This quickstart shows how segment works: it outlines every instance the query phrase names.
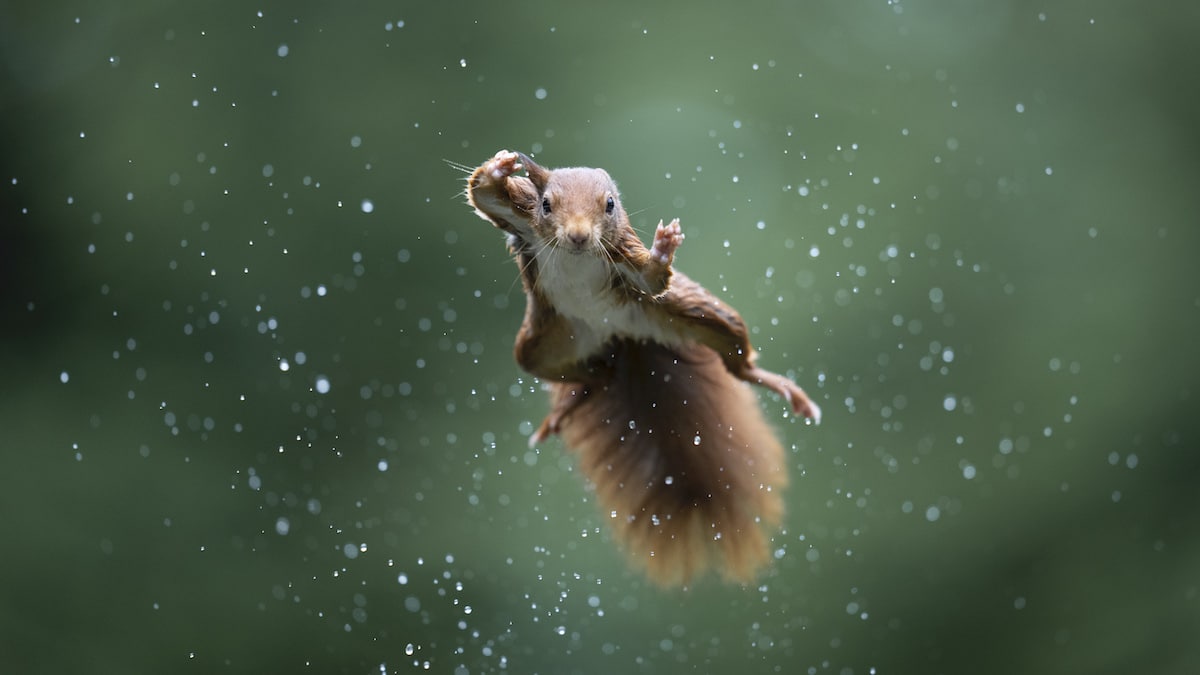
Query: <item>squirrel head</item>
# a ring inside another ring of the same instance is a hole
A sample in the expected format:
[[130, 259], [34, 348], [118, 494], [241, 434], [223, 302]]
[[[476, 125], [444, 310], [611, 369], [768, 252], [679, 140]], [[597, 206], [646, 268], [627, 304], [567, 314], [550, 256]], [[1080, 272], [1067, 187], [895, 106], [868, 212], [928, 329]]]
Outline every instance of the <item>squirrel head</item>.
[[630, 227], [628, 217], [621, 204], [616, 184], [605, 170], [592, 168], [562, 168], [551, 170], [541, 166], [524, 154], [518, 153], [522, 164], [538, 194], [528, 209], [533, 231], [545, 242], [567, 251], [577, 253], [598, 249], [614, 241], [614, 235], [623, 227]]

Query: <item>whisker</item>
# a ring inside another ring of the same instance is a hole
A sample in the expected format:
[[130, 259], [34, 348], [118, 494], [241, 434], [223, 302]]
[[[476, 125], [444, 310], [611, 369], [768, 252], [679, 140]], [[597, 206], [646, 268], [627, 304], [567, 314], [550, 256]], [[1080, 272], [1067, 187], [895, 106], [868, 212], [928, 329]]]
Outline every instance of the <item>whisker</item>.
[[620, 274], [620, 269], [614, 256], [614, 252], [610, 247], [610, 242], [605, 240], [602, 234], [600, 248], [604, 256], [608, 263], [608, 268], [610, 271], [610, 279], [615, 276]]
[[607, 239], [606, 240], [602, 234], [601, 241], [603, 245], [602, 247], [607, 258], [610, 263], [616, 264], [613, 248], [613, 241]]
[[468, 176], [474, 172], [474, 167], [466, 165], [444, 158], [441, 160], [450, 167], [468, 175]]
[[605, 257], [610, 266], [610, 269], [615, 269], [617, 262], [614, 258], [613, 253], [605, 247], [601, 246], [602, 250]]
[[506, 295], [511, 293], [519, 281], [520, 283], [524, 277], [524, 269], [528, 267], [533, 262], [532, 259], [527, 263], [526, 263], [525, 267], [520, 269], [520, 273], [513, 280], [507, 290]]
[[531, 265], [533, 265], [546, 249], [550, 248], [553, 242], [551, 241], [544, 241], [539, 244], [537, 249], [529, 253], [528, 258], [524, 265], [520, 265], [519, 254], [517, 260], [518, 260], [519, 272], [517, 279], [515, 279], [509, 289], [510, 293], [517, 281], [523, 279], [526, 272]]

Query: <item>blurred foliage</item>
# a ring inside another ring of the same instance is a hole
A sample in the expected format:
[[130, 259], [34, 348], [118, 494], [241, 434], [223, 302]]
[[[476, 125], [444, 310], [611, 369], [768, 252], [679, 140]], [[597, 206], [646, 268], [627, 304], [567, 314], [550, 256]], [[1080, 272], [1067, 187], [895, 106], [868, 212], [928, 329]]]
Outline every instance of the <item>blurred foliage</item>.
[[[880, 2], [625, 4], [504, 3], [331, 5], [101, 2], [0, 4], [0, 348], [9, 385], [0, 399], [0, 504], [4, 505], [0, 657], [5, 672], [429, 672], [1192, 673], [1199, 667], [1200, 508], [1195, 417], [1200, 297], [1197, 219], [1197, 8], [1179, 5]], [[775, 539], [777, 564], [756, 588], [725, 587], [710, 578], [685, 591], [656, 590], [627, 567], [562, 445], [525, 448], [546, 400], [509, 357], [524, 300], [499, 235], [464, 206], [456, 164], [473, 166], [503, 147], [535, 153], [546, 165], [603, 165], [617, 178], [639, 229], [678, 215], [689, 237], [676, 263], [741, 309], [769, 366], [792, 374], [826, 409], [820, 429], [785, 418], [778, 399], [762, 399], [793, 451], [788, 523]]]

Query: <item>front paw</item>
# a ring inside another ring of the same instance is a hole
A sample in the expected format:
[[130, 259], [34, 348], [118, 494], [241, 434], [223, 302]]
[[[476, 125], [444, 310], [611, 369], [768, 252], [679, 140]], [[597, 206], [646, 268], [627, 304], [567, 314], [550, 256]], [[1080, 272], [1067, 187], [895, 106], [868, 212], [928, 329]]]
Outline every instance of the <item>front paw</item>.
[[482, 172], [485, 176], [493, 181], [499, 182], [519, 171], [523, 169], [517, 153], [506, 150], [501, 150], [483, 165]]
[[660, 221], [656, 228], [653, 244], [650, 253], [655, 260], [663, 264], [671, 264], [674, 254], [685, 238], [678, 219], [673, 219], [669, 224], [665, 225]]

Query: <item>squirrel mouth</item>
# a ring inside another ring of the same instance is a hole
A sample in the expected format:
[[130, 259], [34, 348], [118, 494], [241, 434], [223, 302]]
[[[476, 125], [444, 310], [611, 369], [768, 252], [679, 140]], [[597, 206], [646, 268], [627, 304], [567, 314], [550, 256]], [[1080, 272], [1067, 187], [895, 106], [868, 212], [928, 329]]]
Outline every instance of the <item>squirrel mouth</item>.
[[559, 240], [557, 248], [562, 251], [577, 255], [585, 253], [592, 249], [590, 241], [577, 242], [566, 240]]

